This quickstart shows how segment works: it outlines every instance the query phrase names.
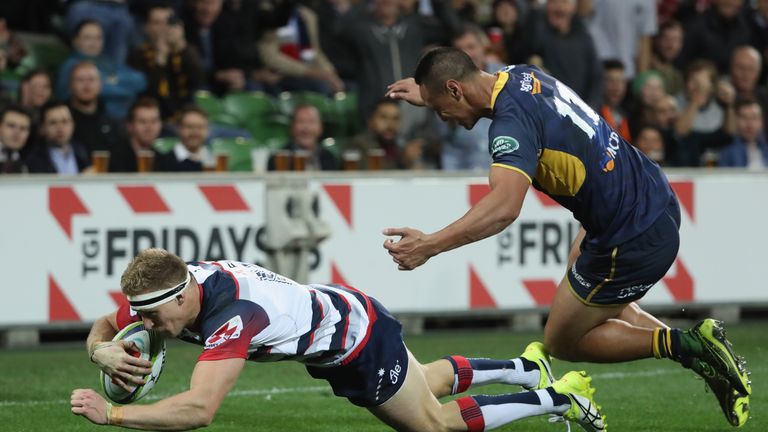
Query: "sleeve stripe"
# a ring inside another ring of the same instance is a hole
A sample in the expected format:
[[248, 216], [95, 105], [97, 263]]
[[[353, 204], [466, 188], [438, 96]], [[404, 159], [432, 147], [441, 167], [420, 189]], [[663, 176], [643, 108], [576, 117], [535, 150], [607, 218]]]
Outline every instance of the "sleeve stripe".
[[519, 168], [512, 166], [504, 164], [498, 163], [494, 163], [490, 166], [495, 167], [493, 166], [498, 167], [510, 170], [516, 171], [522, 174], [527, 178], [530, 183], [532, 183], [532, 180], [530, 176], [525, 172]]

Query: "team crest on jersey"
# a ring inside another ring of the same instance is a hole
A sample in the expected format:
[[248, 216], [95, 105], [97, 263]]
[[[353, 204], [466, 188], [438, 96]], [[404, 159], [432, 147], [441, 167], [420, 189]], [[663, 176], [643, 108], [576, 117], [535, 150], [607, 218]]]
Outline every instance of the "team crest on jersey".
[[507, 136], [498, 136], [492, 141], [491, 148], [491, 154], [493, 158], [506, 154], [512, 153], [519, 148], [519, 142], [514, 138]]
[[228, 340], [240, 338], [239, 337], [243, 328], [242, 318], [238, 315], [237, 315], [221, 326], [205, 340], [205, 350], [215, 348]]

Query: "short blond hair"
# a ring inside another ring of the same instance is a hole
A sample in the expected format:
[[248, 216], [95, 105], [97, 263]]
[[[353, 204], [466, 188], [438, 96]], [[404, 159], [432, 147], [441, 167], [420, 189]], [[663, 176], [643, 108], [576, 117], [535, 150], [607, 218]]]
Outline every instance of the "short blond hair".
[[188, 270], [185, 262], [179, 257], [161, 248], [151, 248], [142, 251], [129, 263], [121, 278], [121, 290], [126, 295], [135, 295], [146, 292], [169, 288], [177, 285], [185, 280]]

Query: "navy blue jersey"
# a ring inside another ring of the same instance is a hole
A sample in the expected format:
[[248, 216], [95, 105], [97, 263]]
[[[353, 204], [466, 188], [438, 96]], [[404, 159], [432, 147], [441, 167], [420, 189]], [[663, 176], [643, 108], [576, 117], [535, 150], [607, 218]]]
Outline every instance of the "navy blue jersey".
[[673, 193], [660, 167], [619, 136], [603, 119], [567, 86], [533, 66], [519, 65], [508, 67], [499, 72], [492, 96], [493, 121], [489, 131], [489, 149], [495, 166], [515, 170], [524, 174], [534, 186], [571, 211], [588, 232], [587, 241], [601, 247], [611, 247], [627, 241], [645, 231], [662, 213], [668, 204]]

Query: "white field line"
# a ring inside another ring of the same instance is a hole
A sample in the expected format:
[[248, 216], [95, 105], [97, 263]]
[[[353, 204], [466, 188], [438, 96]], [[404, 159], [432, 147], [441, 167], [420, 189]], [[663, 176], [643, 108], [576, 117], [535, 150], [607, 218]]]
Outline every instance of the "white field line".
[[[234, 390], [229, 392], [227, 397], [260, 396], [268, 396], [280, 394], [297, 393], [316, 393], [331, 390], [327, 384], [322, 386], [287, 387], [281, 388], [276, 387], [265, 389], [256, 389]], [[601, 373], [590, 375], [594, 378], [601, 379], [622, 379], [665, 375], [681, 373], [685, 371], [684, 369], [660, 369], [662, 370], [633, 372], [613, 372]], [[12, 407], [30, 407], [44, 405], [60, 405], [69, 403], [69, 400], [61, 399], [55, 400], [21, 401], [14, 401], [0, 400], [0, 409]], [[142, 400], [146, 401], [157, 400], [173, 395], [171, 394], [156, 394], [154, 395], [149, 395]]]

